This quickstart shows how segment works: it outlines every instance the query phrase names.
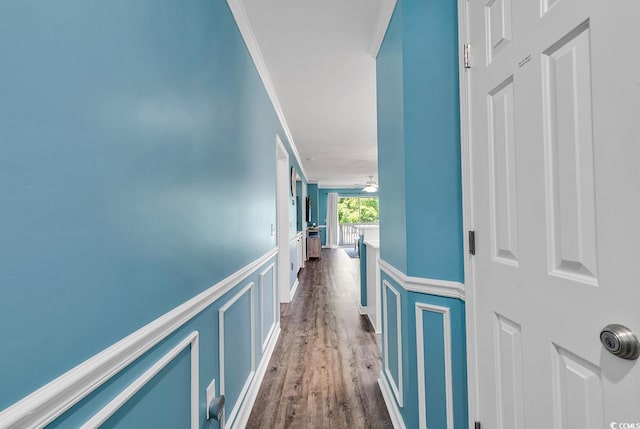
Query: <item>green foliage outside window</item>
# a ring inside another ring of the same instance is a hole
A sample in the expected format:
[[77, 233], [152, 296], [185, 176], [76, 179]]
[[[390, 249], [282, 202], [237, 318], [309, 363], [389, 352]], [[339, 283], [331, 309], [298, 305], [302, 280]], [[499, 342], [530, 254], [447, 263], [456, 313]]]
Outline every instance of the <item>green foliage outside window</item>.
[[377, 197], [345, 197], [338, 200], [338, 215], [339, 223], [351, 223], [355, 224], [362, 223], [375, 223], [379, 222], [379, 202]]

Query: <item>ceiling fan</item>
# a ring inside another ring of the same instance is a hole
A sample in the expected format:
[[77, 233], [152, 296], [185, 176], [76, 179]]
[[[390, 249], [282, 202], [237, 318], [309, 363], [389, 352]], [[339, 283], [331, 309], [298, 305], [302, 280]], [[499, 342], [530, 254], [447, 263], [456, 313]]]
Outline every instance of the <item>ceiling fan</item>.
[[360, 186], [364, 186], [363, 187], [362, 191], [365, 192], [370, 193], [378, 191], [378, 185], [373, 179], [374, 176], [369, 176], [369, 181], [367, 181], [364, 185], [360, 184], [361, 185], [354, 185], [358, 187]]

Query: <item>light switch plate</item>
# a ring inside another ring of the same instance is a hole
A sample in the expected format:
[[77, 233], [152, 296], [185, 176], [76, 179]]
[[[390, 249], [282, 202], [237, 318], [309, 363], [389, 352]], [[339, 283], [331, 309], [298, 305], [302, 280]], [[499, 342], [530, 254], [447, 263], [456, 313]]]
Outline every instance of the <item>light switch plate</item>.
[[208, 387], [207, 386], [206, 393], [206, 417], [208, 421], [210, 418], [209, 411], [209, 407], [211, 403], [212, 400], [216, 397], [215, 390], [216, 385], [216, 381], [214, 378]]

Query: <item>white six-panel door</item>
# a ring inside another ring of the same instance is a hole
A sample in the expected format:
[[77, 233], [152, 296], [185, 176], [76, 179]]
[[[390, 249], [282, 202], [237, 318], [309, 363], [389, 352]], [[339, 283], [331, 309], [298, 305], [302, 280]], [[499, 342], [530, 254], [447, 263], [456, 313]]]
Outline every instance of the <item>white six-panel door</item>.
[[603, 349], [599, 337], [600, 329], [611, 323], [620, 323], [640, 335], [640, 0], [468, 0], [467, 5], [468, 34], [472, 58], [469, 72], [469, 136], [472, 227], [476, 230], [477, 249], [471, 274], [473, 287], [471, 321], [477, 334], [471, 383], [478, 381], [472, 418], [480, 420], [483, 428], [517, 429], [622, 428], [621, 423], [640, 423], [640, 362], [617, 358]]

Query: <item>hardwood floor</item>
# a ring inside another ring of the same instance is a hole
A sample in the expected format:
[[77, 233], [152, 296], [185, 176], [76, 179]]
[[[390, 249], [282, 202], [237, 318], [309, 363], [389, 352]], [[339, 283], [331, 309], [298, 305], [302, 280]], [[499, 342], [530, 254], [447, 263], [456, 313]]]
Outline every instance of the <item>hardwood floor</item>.
[[358, 428], [393, 428], [377, 382], [381, 367], [379, 343], [367, 319], [358, 314], [359, 300], [359, 259], [350, 259], [342, 249], [322, 249], [322, 259], [311, 259], [300, 273], [300, 286], [292, 303], [281, 305], [281, 334], [271, 359], [247, 426], [254, 429], [309, 428], [353, 429]]

